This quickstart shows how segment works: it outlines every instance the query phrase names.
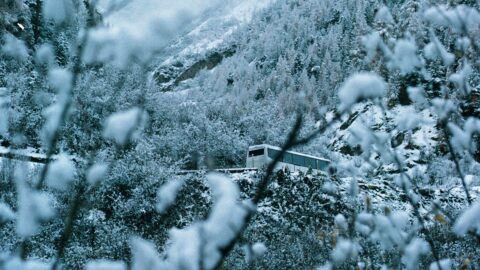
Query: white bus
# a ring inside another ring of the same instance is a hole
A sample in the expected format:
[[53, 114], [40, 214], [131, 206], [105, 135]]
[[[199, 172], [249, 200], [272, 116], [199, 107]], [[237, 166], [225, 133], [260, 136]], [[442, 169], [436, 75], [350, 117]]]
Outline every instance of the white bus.
[[[291, 151], [286, 151], [281, 160], [277, 165], [275, 169], [283, 169], [287, 166], [290, 171], [300, 170], [306, 172], [310, 167], [313, 172], [326, 172], [330, 162], [330, 160]], [[265, 167], [280, 153], [281, 148], [265, 144], [260, 145], [250, 146], [247, 153], [246, 166], [248, 168], [261, 168]]]

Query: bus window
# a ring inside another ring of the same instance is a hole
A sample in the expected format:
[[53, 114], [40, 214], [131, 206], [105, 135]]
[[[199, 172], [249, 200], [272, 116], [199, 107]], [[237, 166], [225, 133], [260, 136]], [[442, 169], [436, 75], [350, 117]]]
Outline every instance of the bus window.
[[304, 162], [305, 166], [304, 164], [305, 167], [310, 167], [311, 166], [310, 162], [310, 158], [306, 157], [304, 157]]
[[320, 166], [318, 166], [320, 170], [326, 170], [329, 164], [329, 162], [321, 160], [318, 160], [318, 165]]
[[305, 158], [305, 167], [309, 167], [313, 169], [316, 169], [316, 160], [312, 158], [306, 157]]
[[272, 159], [275, 159], [280, 153], [280, 151], [278, 150], [268, 148], [268, 157]]
[[283, 157], [283, 162], [286, 163], [292, 164], [293, 162], [293, 155], [290, 153], [285, 153]]
[[305, 166], [304, 157], [302, 156], [297, 155], [293, 155], [293, 164], [299, 166]]
[[250, 150], [248, 154], [249, 157], [258, 156], [264, 155], [264, 149], [262, 148], [263, 149]]

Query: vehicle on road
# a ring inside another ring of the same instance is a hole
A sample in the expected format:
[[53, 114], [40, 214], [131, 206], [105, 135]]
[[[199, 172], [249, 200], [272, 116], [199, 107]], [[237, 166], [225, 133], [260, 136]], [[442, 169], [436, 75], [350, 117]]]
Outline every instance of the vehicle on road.
[[[286, 151], [281, 158], [281, 161], [276, 165], [276, 169], [283, 169], [287, 168], [291, 171], [301, 170], [305, 172], [312, 168], [313, 173], [320, 172], [326, 172], [331, 161], [326, 159], [292, 151]], [[281, 152], [281, 148], [265, 144], [255, 145], [248, 148], [246, 163], [246, 168], [263, 168], [275, 159]]]

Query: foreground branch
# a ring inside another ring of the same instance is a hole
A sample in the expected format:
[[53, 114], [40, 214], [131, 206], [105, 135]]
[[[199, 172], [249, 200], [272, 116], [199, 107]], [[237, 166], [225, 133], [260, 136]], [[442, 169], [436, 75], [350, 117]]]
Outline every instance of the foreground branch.
[[462, 170], [459, 161], [459, 159], [451, 142], [450, 133], [448, 129], [446, 121], [443, 121], [440, 123], [444, 131], [448, 148], [449, 148], [449, 152], [451, 153], [452, 159], [455, 165], [456, 170], [461, 180], [462, 186], [464, 190], [468, 204], [471, 205], [472, 203], [471, 195], [470, 195], [467, 184], [466, 185], [465, 175]]
[[[269, 164], [263, 176], [257, 185], [256, 192], [251, 202], [256, 205], [266, 197], [269, 183], [273, 176], [278, 163], [281, 162], [283, 155], [290, 149], [296, 146], [303, 145], [308, 143], [319, 135], [323, 133], [335, 123], [341, 119], [343, 113], [339, 113], [329, 122], [315, 130], [310, 134], [303, 138], [298, 138], [303, 122], [302, 114], [298, 116], [288, 136], [286, 141], [282, 146], [279, 154]], [[235, 236], [224, 246], [219, 249], [221, 256], [217, 262], [213, 269], [219, 269], [223, 261], [229, 254], [249, 224], [256, 212], [256, 208], [247, 208], [247, 213], [242, 227], [238, 229]]]

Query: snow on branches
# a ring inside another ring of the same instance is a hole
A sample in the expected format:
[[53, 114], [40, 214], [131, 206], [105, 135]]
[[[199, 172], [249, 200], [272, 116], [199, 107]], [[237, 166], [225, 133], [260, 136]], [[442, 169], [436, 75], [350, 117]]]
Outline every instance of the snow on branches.
[[106, 139], [111, 139], [117, 144], [121, 146], [125, 145], [130, 142], [130, 140], [136, 136], [136, 131], [138, 127], [142, 124], [146, 117], [145, 113], [138, 107], [135, 107], [125, 111], [117, 112], [109, 116], [106, 120], [103, 135]]
[[353, 75], [349, 78], [344, 83], [340, 89], [338, 95], [340, 100], [340, 104], [339, 109], [342, 111], [349, 110], [351, 106], [358, 102], [360, 102], [369, 99], [374, 99], [383, 97], [386, 93], [386, 88], [387, 86], [383, 78], [376, 74], [372, 73], [359, 73]]

